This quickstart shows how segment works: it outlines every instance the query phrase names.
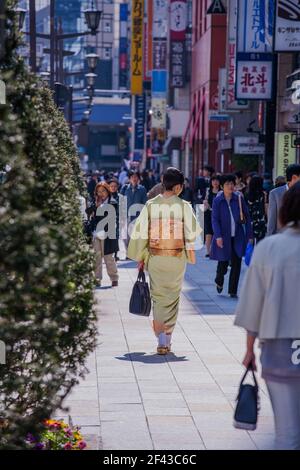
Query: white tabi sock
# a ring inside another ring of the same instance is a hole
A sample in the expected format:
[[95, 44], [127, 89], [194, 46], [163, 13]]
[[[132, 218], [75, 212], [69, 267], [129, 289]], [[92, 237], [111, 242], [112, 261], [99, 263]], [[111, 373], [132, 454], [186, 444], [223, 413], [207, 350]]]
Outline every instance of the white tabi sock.
[[172, 334], [166, 334], [166, 345], [169, 349], [171, 345], [171, 342]]
[[158, 346], [161, 347], [166, 347], [167, 343], [166, 334], [164, 333], [160, 333], [158, 336]]

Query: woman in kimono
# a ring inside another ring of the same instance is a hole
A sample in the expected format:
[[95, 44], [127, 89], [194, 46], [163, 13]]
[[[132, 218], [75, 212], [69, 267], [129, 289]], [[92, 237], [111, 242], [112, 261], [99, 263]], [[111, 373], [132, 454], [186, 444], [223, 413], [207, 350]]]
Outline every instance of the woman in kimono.
[[180, 295], [187, 262], [195, 264], [194, 242], [200, 233], [200, 228], [190, 204], [178, 197], [183, 190], [184, 180], [183, 174], [175, 168], [168, 168], [163, 178], [164, 192], [147, 202], [136, 222], [132, 233], [128, 251], [128, 257], [139, 262], [139, 269], [145, 269], [149, 272], [151, 297], [153, 301], [153, 326], [154, 332], [158, 339], [157, 353], [163, 355], [171, 351], [171, 338], [176, 322], [178, 314]]

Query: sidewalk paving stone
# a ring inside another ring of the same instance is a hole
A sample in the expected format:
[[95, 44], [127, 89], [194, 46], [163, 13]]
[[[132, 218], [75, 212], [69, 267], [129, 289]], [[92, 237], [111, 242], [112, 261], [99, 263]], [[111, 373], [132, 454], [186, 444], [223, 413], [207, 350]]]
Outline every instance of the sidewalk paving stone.
[[[74, 424], [80, 425], [91, 449], [129, 449], [162, 450], [247, 449], [273, 449], [274, 431], [272, 410], [265, 385], [260, 378], [261, 410], [257, 430], [253, 432], [237, 430], [233, 427], [233, 416], [235, 401], [243, 371], [241, 364], [245, 346], [245, 333], [234, 326], [234, 311], [237, 301], [227, 296], [227, 278], [222, 296], [216, 293], [214, 281], [216, 264], [199, 253], [197, 265], [188, 266], [184, 282], [178, 321], [172, 340], [172, 354], [165, 357], [156, 355], [156, 341], [151, 328], [151, 318], [142, 318], [129, 314], [128, 307], [131, 290], [137, 276], [136, 264], [128, 261], [119, 263], [119, 288], [109, 288], [110, 282], [105, 274], [103, 288], [96, 289], [99, 336], [97, 348], [87, 361], [89, 372], [66, 400]], [[247, 269], [242, 265], [242, 277]]]

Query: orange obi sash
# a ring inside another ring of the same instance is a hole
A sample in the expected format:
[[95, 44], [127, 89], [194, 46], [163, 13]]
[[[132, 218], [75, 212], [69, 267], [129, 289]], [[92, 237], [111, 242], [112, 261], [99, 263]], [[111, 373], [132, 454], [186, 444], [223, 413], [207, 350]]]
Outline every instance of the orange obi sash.
[[183, 251], [185, 247], [184, 232], [184, 225], [182, 220], [178, 219], [165, 220], [163, 219], [151, 219], [150, 223], [149, 234], [149, 249], [150, 253], [154, 255], [165, 256], [172, 256], [181, 257]]

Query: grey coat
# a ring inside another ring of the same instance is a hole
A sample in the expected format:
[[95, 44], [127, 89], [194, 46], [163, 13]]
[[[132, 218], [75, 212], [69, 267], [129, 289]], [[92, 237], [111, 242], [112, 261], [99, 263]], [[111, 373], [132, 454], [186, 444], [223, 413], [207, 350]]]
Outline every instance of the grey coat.
[[236, 310], [235, 325], [242, 327], [248, 331], [256, 334], [261, 339], [300, 338], [300, 316], [299, 312], [300, 298], [300, 229], [288, 228], [282, 232], [261, 241], [255, 248], [251, 263], [244, 280], [241, 294]]
[[278, 233], [278, 223], [279, 213], [282, 203], [283, 197], [287, 190], [287, 186], [286, 185], [273, 189], [269, 194], [269, 202], [268, 215], [267, 236], [268, 236]]

